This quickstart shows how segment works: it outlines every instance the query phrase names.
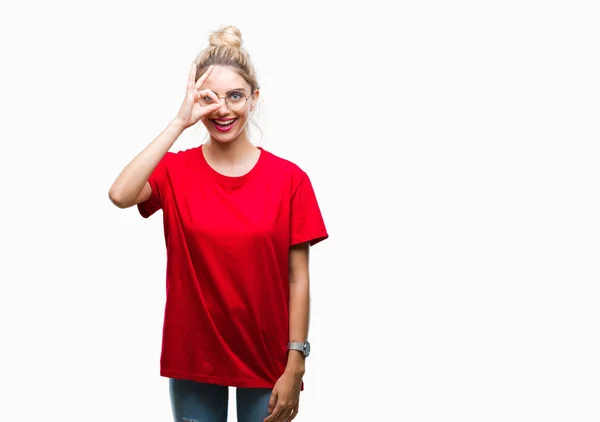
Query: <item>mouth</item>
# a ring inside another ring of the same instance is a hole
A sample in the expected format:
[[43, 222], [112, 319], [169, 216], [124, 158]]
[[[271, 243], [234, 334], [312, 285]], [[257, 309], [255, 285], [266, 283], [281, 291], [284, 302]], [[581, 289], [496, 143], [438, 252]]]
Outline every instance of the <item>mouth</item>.
[[218, 131], [223, 132], [227, 132], [231, 130], [237, 120], [237, 118], [233, 118], [231, 119], [217, 119], [211, 120], [211, 121], [213, 125]]

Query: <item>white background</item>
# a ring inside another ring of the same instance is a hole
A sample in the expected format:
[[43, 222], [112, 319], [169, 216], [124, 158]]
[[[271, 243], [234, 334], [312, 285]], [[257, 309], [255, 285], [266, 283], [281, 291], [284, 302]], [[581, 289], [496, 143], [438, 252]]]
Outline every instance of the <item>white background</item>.
[[[599, 15], [591, 1], [458, 1], [374, 2], [353, 6], [348, 2], [34, 2], [5, 5], [0, 9], [2, 120], [0, 163], [2, 194], [1, 337], [2, 386], [0, 420], [89, 421], [171, 421], [167, 379], [158, 376], [163, 311], [165, 254], [160, 213], [145, 221], [134, 208], [119, 210], [108, 200], [108, 189], [122, 168], [163, 130], [182, 102], [189, 64], [208, 41], [209, 32], [229, 23], [239, 27], [257, 69], [262, 90], [261, 146], [300, 165], [311, 177], [331, 237], [311, 253], [312, 305], [310, 336], [314, 352], [308, 360], [298, 421], [579, 421], [600, 421], [600, 329], [599, 119], [600, 106]], [[172, 151], [198, 146], [204, 133], [189, 128], [175, 144]], [[230, 401], [230, 421], [235, 421], [234, 400]]]

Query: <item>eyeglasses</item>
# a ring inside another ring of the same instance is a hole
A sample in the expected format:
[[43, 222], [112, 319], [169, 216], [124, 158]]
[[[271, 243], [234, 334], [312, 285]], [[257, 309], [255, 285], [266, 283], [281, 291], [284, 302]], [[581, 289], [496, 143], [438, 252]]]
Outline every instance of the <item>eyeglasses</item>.
[[[226, 105], [231, 110], [237, 111], [243, 109], [247, 103], [247, 99], [252, 95], [245, 97], [243, 93], [239, 91], [233, 91], [228, 93], [226, 97], [216, 97], [220, 99], [225, 99]], [[199, 103], [203, 106], [209, 106], [214, 104], [214, 99], [209, 96], [204, 96], [199, 99]]]

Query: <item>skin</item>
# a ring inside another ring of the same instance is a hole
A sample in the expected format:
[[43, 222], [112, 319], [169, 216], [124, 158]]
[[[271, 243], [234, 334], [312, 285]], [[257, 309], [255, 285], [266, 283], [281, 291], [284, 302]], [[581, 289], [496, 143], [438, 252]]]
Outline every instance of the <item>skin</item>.
[[[232, 89], [243, 87], [250, 93], [250, 87], [234, 69], [220, 66], [212, 66], [200, 77], [196, 79], [196, 64], [192, 63], [188, 77], [185, 96], [177, 115], [161, 133], [124, 168], [110, 188], [109, 197], [114, 204], [121, 208], [127, 208], [148, 199], [151, 194], [151, 187], [147, 180], [153, 170], [184, 130], [201, 120], [209, 131], [210, 139], [203, 147], [207, 161], [216, 170], [226, 175], [235, 176], [247, 173], [255, 164], [261, 151], [250, 143], [245, 128], [247, 122], [259, 96], [258, 90], [254, 91], [241, 111], [233, 111], [228, 109], [224, 100], [217, 97], [225, 97], [226, 93]], [[289, 306], [289, 341], [301, 342], [307, 339], [309, 322], [309, 245], [305, 243], [290, 247], [289, 255], [289, 281], [290, 285]], [[290, 350], [285, 370], [274, 386], [268, 406], [269, 415], [263, 422], [284, 422], [293, 420], [298, 414], [300, 390], [305, 368], [305, 358], [301, 352]], [[211, 119], [235, 117], [239, 119], [231, 132], [221, 133], [212, 126]], [[199, 100], [203, 95], [214, 99], [214, 105], [208, 106], [201, 105]]]
[[[309, 243], [302, 243], [291, 247], [289, 257], [290, 268], [289, 279], [290, 284], [289, 307], [289, 335], [290, 341], [303, 341], [308, 338], [310, 293], [309, 288]], [[279, 378], [274, 387], [269, 403], [268, 409], [270, 414], [263, 422], [281, 422], [292, 421], [298, 413], [302, 379], [305, 372], [305, 357], [301, 352], [291, 349], [288, 353], [288, 361], [283, 375]]]
[[[196, 81], [194, 65], [190, 78], [195, 81], [192, 96], [197, 101], [200, 96], [207, 95], [220, 102], [220, 107], [203, 114], [199, 119], [209, 131], [210, 139], [203, 147], [205, 158], [214, 169], [223, 174], [230, 176], [237, 176], [247, 173], [256, 163], [261, 152], [249, 141], [246, 129], [246, 125], [259, 97], [259, 89], [251, 91], [251, 87], [234, 69], [224, 66], [213, 66]], [[309, 243], [304, 243], [290, 247], [289, 260], [289, 281], [290, 285], [289, 308], [289, 341], [302, 342], [308, 338], [310, 293], [309, 292]], [[292, 421], [298, 413], [302, 379], [305, 372], [305, 357], [300, 351], [290, 350], [288, 354], [288, 359], [285, 370], [276, 383], [272, 391], [268, 407], [269, 415], [263, 422], [285, 422]], [[249, 97], [243, 110], [232, 110], [228, 108], [224, 99], [229, 91], [239, 88], [244, 88], [244, 96]], [[213, 125], [212, 120], [218, 118], [234, 118], [238, 119], [231, 131], [224, 133], [218, 131]]]
[[[205, 115], [200, 119], [209, 133], [211, 139], [202, 147], [206, 159], [213, 168], [224, 175], [237, 176], [247, 173], [257, 162], [261, 151], [253, 145], [249, 140], [246, 128], [252, 111], [257, 103], [260, 94], [258, 89], [252, 91], [250, 86], [233, 68], [225, 66], [213, 66], [210, 73], [202, 85], [202, 90], [208, 90], [217, 96], [221, 106], [217, 109]], [[232, 110], [227, 107], [225, 99], [227, 93], [241, 88], [240, 93], [249, 99], [241, 110]], [[212, 119], [233, 118], [237, 119], [232, 130], [225, 133], [219, 131], [213, 126]]]

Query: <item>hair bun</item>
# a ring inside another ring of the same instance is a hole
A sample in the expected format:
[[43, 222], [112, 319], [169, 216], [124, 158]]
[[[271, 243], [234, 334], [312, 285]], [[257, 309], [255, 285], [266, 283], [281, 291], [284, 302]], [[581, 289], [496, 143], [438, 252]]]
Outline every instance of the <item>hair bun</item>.
[[234, 26], [228, 26], [212, 33], [209, 40], [210, 46], [216, 47], [221, 46], [226, 46], [234, 48], [241, 48], [242, 42], [242, 38], [240, 30]]

